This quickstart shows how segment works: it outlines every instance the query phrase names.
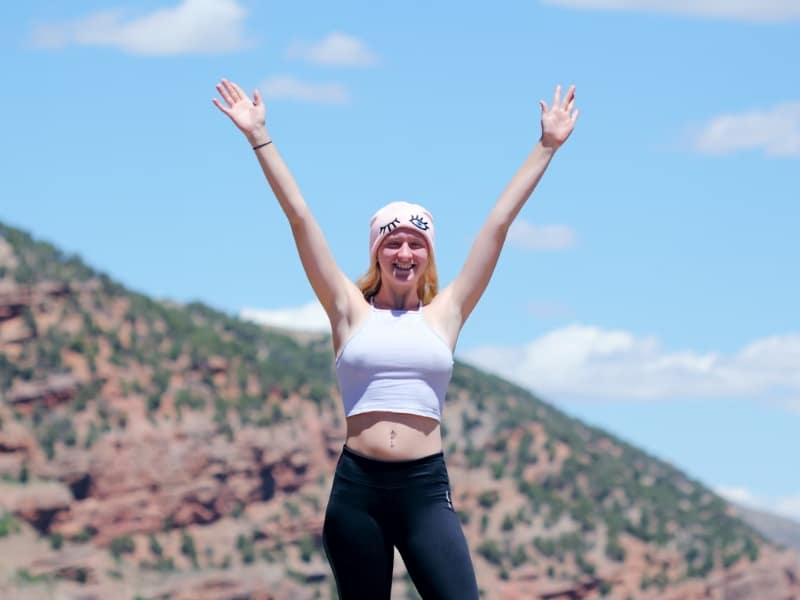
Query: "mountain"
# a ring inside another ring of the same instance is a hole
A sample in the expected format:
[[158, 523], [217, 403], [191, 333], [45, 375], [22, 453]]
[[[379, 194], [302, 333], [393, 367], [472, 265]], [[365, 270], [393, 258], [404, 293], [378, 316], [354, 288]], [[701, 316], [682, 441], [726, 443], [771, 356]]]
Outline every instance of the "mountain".
[[732, 503], [734, 514], [757, 530], [766, 538], [779, 545], [800, 551], [800, 522], [772, 513], [756, 509], [737, 503]]
[[[333, 374], [330, 340], [314, 336], [298, 338], [248, 323], [199, 303], [181, 305], [149, 299], [21, 230], [0, 225], [0, 598], [322, 598], [335, 597], [331, 573], [321, 547], [321, 527], [335, 464], [344, 441], [345, 425]], [[732, 508], [703, 484], [604, 431], [583, 424], [509, 382], [457, 362], [444, 416], [443, 431], [453, 502], [465, 528], [484, 598], [533, 598], [553, 600], [595, 598], [691, 600], [705, 598], [770, 599], [800, 598], [800, 557], [776, 546], [735, 516]], [[393, 598], [415, 597], [398, 554]]]

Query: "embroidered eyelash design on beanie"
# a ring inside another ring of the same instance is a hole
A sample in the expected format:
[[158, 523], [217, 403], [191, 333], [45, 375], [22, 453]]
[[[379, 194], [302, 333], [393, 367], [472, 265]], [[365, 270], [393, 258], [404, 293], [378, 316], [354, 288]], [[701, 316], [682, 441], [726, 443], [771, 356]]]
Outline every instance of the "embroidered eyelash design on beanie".
[[371, 261], [374, 261], [379, 245], [386, 235], [399, 228], [411, 229], [420, 233], [424, 236], [428, 244], [430, 254], [433, 255], [434, 247], [434, 228], [431, 213], [420, 205], [399, 201], [388, 204], [377, 211], [370, 220], [370, 237], [369, 241]]

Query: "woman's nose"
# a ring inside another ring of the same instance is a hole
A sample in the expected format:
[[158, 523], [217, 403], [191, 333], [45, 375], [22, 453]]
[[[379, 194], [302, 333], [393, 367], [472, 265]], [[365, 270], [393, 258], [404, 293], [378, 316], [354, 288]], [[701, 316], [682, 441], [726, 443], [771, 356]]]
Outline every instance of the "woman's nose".
[[408, 244], [407, 243], [403, 243], [400, 248], [398, 252], [398, 254], [402, 257], [410, 257], [413, 255]]

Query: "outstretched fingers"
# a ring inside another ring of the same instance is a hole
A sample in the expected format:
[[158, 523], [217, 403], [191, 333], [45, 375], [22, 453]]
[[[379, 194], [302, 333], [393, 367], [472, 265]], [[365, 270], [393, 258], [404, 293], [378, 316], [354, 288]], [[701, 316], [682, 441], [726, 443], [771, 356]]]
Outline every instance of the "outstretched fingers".
[[539, 102], [540, 108], [541, 106], [542, 113], [546, 113], [548, 111], [548, 107], [546, 102], [545, 101], [540, 99]]
[[222, 105], [216, 97], [212, 99], [212, 103], [222, 112], [228, 116], [230, 116], [231, 112], [229, 108], [222, 106]]
[[237, 94], [239, 100], [250, 100], [249, 96], [246, 94], [238, 84], [231, 82], [231, 84], [234, 88]]
[[227, 103], [229, 107], [233, 105], [235, 101], [232, 97], [229, 91], [224, 85], [224, 79], [222, 82], [218, 83], [215, 87], [222, 98]]
[[[221, 111], [230, 117], [233, 113], [234, 106], [243, 100], [250, 102], [249, 98], [239, 85], [223, 78], [215, 87], [222, 98], [227, 105], [227, 108], [215, 98], [212, 101]], [[260, 95], [256, 89], [252, 105], [258, 105], [261, 103]]]
[[565, 98], [565, 103], [563, 108], [570, 117], [573, 123], [577, 120], [579, 112], [575, 107], [576, 90], [576, 86], [572, 84], [569, 89]]
[[212, 103], [222, 112], [228, 116], [231, 117], [231, 112], [230, 108], [233, 106], [234, 102], [227, 88], [223, 85], [225, 80], [222, 80], [221, 82], [215, 85], [216, 90], [228, 106], [223, 106], [216, 97], [212, 99]]
[[222, 84], [225, 89], [232, 100], [232, 104], [234, 104], [241, 99], [240, 91], [237, 85], [227, 80], [223, 79]]
[[562, 100], [562, 88], [561, 84], [557, 84], [554, 94], [551, 109], [548, 109], [547, 103], [541, 99], [539, 102], [543, 112], [547, 112], [549, 110], [561, 109], [571, 113], [572, 112], [574, 105], [576, 85], [571, 84]]
[[544, 100], [538, 100], [543, 113], [553, 110], [559, 109], [571, 114], [574, 108], [574, 105], [576, 93], [576, 86], [572, 83], [563, 98], [561, 97], [562, 88], [561, 84], [558, 84], [555, 89], [552, 105], [551, 105], [550, 109]]
[[570, 110], [569, 108], [574, 101], [575, 97], [575, 86], [573, 83], [568, 89], [561, 107], [566, 110]]
[[555, 89], [552, 107], [555, 108], [560, 106], [561, 92], [561, 85], [559, 84], [558, 83]]

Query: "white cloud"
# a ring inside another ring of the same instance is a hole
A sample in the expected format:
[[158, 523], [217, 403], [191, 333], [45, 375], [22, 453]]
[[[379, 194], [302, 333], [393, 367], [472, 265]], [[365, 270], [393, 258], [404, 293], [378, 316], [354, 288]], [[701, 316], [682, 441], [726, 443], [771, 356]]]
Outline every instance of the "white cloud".
[[774, 503], [774, 510], [779, 514], [798, 520], [800, 520], [800, 494], [797, 495], [780, 498]]
[[795, 0], [599, 0], [543, 0], [544, 3], [578, 9], [654, 12], [692, 16], [739, 20], [754, 22], [780, 22], [800, 20], [800, 4]]
[[716, 117], [702, 127], [701, 131], [695, 136], [694, 149], [700, 152], [710, 154], [725, 154], [743, 150], [760, 150], [770, 156], [800, 156], [800, 102], [786, 102], [765, 110], [758, 110], [737, 114], [727, 114]]
[[576, 244], [576, 234], [570, 227], [559, 225], [534, 225], [518, 217], [512, 224], [508, 233], [508, 242], [516, 247], [531, 250], [559, 250], [569, 248]]
[[464, 359], [545, 395], [565, 401], [575, 401], [596, 399], [635, 400], [667, 399], [676, 397], [711, 398], [753, 397], [784, 405], [800, 392], [800, 334], [789, 334], [756, 340], [736, 353], [728, 355], [715, 352], [701, 353], [690, 350], [672, 351], [664, 349], [656, 338], [638, 336], [625, 331], [606, 330], [591, 326], [571, 325], [546, 334], [522, 346], [483, 346], [464, 352]]
[[256, 322], [261, 324], [290, 329], [305, 331], [330, 333], [330, 326], [328, 318], [320, 303], [315, 300], [301, 306], [275, 309], [263, 309], [245, 308], [240, 311], [240, 318]]
[[784, 402], [784, 407], [790, 411], [799, 415], [800, 415], [800, 397], [795, 398], [790, 398]]
[[735, 486], [719, 486], [715, 490], [719, 495], [728, 500], [754, 509], [763, 510], [795, 520], [800, 521], [800, 493], [798, 494], [774, 498], [768, 498], [755, 494], [747, 488]]
[[235, 0], [184, 0], [179, 5], [160, 9], [139, 17], [129, 17], [121, 10], [102, 11], [70, 22], [38, 25], [30, 36], [35, 47], [59, 48], [71, 45], [116, 47], [132, 54], [151, 55], [205, 54], [230, 52], [243, 48], [246, 44], [243, 27], [246, 10]]
[[720, 486], [715, 489], [716, 493], [729, 501], [744, 505], [751, 507], [758, 507], [758, 501], [755, 495], [749, 490], [747, 488], [734, 486]]
[[290, 58], [298, 58], [316, 64], [331, 66], [354, 67], [366, 67], [376, 65], [379, 59], [362, 41], [355, 37], [341, 32], [332, 32], [319, 41], [314, 43], [296, 42], [289, 47], [287, 53]]
[[317, 84], [306, 82], [287, 76], [275, 76], [261, 84], [260, 88], [264, 96], [269, 99], [284, 99], [321, 104], [347, 104], [350, 100], [349, 92], [343, 85], [336, 83]]

